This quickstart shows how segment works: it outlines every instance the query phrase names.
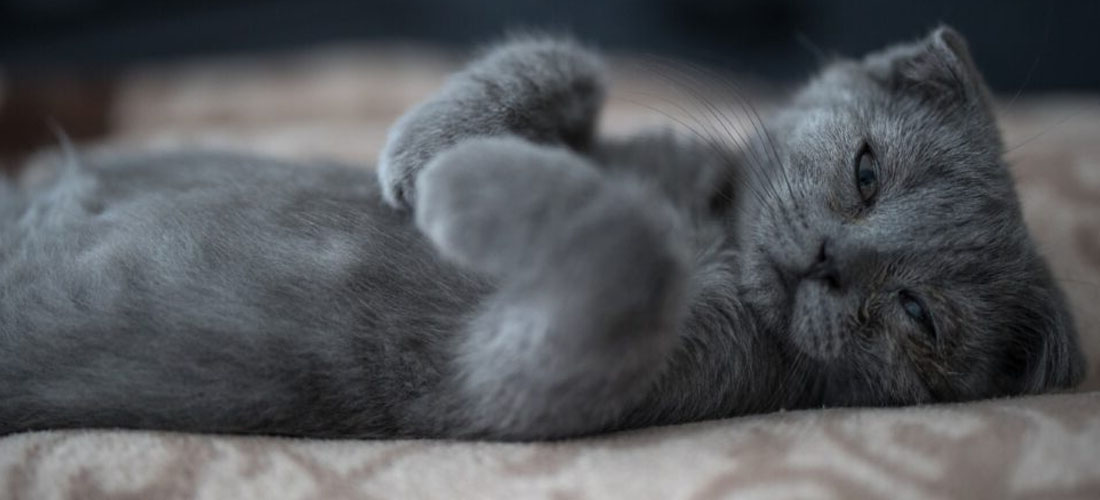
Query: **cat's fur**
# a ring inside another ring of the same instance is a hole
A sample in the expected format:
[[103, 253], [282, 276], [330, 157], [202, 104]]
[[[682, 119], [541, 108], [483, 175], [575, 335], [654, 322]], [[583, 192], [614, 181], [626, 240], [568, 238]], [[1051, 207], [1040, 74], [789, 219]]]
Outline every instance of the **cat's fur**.
[[[920, 41], [828, 67], [769, 123], [769, 132], [739, 151], [661, 131], [613, 141], [593, 133], [605, 85], [599, 60], [573, 42], [535, 37], [513, 40], [488, 52], [394, 125], [375, 178], [368, 170], [196, 153], [71, 162], [52, 185], [0, 191], [0, 433], [63, 427], [113, 427], [315, 436], [545, 438], [801, 407], [910, 404], [1040, 392], [1071, 387], [1085, 369], [1064, 299], [1026, 232], [983, 84], [958, 33], [942, 27]], [[862, 202], [854, 168], [864, 142], [873, 150], [879, 186], [872, 203]], [[902, 289], [925, 302], [936, 335], [904, 312]]]

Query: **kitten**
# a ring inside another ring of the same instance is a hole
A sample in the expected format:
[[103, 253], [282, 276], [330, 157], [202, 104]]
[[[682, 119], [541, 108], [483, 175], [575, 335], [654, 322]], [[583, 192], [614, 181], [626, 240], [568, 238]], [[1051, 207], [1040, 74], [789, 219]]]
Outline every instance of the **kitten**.
[[959, 34], [941, 27], [922, 40], [828, 67], [769, 122], [769, 132], [738, 151], [660, 131], [612, 141], [593, 130], [605, 89], [600, 60], [573, 42], [536, 37], [515, 39], [486, 53], [394, 125], [376, 173], [333, 165], [300, 166], [273, 160], [209, 153], [134, 156], [69, 165], [53, 184], [0, 193], [0, 433], [67, 427], [111, 427], [314, 436], [542, 439], [791, 408], [849, 405], [901, 405], [1033, 393], [1072, 387], [1085, 371], [1066, 304], [1024, 227], [984, 85]]

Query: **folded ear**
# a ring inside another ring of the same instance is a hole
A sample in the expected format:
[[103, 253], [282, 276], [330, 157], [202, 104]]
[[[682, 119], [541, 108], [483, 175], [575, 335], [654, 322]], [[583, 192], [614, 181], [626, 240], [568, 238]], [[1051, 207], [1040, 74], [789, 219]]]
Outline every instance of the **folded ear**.
[[871, 75], [889, 88], [902, 92], [915, 94], [920, 97], [937, 103], [956, 105], [967, 103], [982, 105], [988, 104], [988, 91], [980, 74], [973, 62], [965, 39], [955, 30], [945, 25], [932, 31], [928, 36], [918, 42], [892, 47], [868, 56], [865, 63]]
[[1005, 395], [1030, 394], [1037, 394], [1073, 388], [1085, 378], [1088, 365], [1080, 348], [1068, 310], [1061, 309], [1052, 312], [1045, 318], [1039, 329], [1027, 332], [1016, 331], [1006, 353], [1003, 382]]
[[1002, 395], [1036, 394], [1073, 388], [1085, 378], [1088, 366], [1077, 335], [1072, 314], [1065, 296], [1057, 284], [1047, 265], [1036, 255], [1031, 255], [1034, 266], [1032, 281], [1022, 289], [1003, 296], [1009, 300], [1004, 303], [1001, 316], [992, 320], [998, 324], [997, 331], [1002, 332], [1003, 352], [999, 374]]

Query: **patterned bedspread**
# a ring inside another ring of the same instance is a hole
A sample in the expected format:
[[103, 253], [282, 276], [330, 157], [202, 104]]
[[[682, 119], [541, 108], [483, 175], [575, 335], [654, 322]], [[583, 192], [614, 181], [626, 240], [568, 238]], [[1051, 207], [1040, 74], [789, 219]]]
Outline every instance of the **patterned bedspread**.
[[1098, 498], [1100, 486], [1100, 393], [1040, 397], [925, 408], [803, 411], [652, 429], [560, 443], [516, 444], [419, 441], [319, 441], [245, 437], [218, 437], [167, 433], [75, 432], [29, 434], [0, 440], [0, 495], [5, 498], [126, 499], [367, 499], [374, 498], [515, 499], [603, 499], [834, 498], [838, 499], [1011, 498], [1055, 499]]
[[[0, 499], [141, 499], [578, 498], [684, 499], [737, 498], [1100, 498], [1100, 288], [1100, 95], [1048, 95], [1005, 100], [999, 113], [1028, 222], [1072, 301], [1081, 337], [1092, 361], [1089, 378], [1078, 393], [914, 408], [798, 411], [652, 429], [556, 443], [508, 444], [425, 441], [328, 441], [109, 431], [41, 432], [0, 438]], [[430, 51], [396, 47], [385, 48], [333, 48], [257, 59], [219, 60], [140, 68], [96, 86], [96, 96], [105, 96], [98, 118], [103, 134], [81, 146], [89, 150], [195, 147], [244, 150], [298, 158], [332, 158], [369, 166], [380, 147], [386, 127], [405, 107], [433, 90], [454, 63]], [[690, 81], [700, 92], [685, 92], [666, 65], [622, 63], [603, 125], [612, 134], [643, 126], [681, 122], [701, 129], [693, 120], [691, 96], [702, 95], [726, 105], [720, 80], [694, 74]], [[0, 81], [0, 123], [17, 98]], [[761, 88], [742, 82], [765, 113], [771, 101]], [[740, 106], [725, 106], [734, 120], [748, 120]]]

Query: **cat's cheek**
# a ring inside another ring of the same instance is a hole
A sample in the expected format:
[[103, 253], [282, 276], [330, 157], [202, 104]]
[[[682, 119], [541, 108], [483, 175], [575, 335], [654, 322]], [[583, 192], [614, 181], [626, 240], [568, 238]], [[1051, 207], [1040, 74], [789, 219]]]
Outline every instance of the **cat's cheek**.
[[840, 296], [825, 283], [811, 280], [800, 282], [794, 295], [790, 334], [792, 343], [805, 354], [815, 359], [826, 362], [835, 361], [841, 358], [849, 339], [848, 334], [849, 322], [843, 308], [844, 297]]
[[770, 331], [786, 333], [790, 328], [796, 283], [783, 276], [769, 260], [765, 252], [757, 249], [748, 251], [742, 256], [743, 264], [740, 284], [743, 288], [743, 298], [764, 313], [760, 318]]

